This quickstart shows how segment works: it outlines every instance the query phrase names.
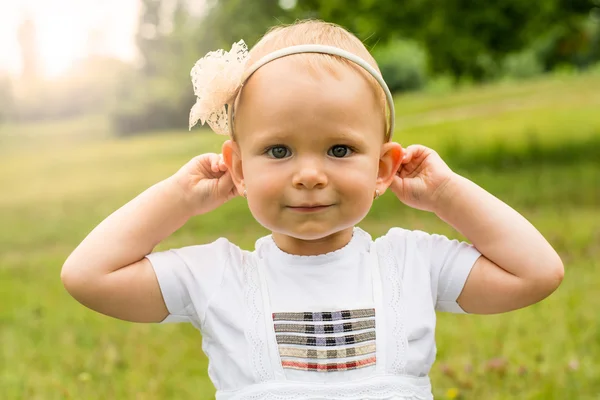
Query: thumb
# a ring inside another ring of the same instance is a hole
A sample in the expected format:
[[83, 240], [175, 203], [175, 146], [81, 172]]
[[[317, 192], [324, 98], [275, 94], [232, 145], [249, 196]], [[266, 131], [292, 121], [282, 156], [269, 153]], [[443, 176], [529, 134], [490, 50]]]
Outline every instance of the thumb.
[[[225, 201], [229, 200], [234, 197], [236, 197], [231, 195], [234, 185], [233, 180], [229, 170], [226, 170], [220, 178], [218, 178], [217, 185], [217, 191], [219, 198], [225, 199]], [[235, 190], [233, 193], [237, 193]]]
[[396, 174], [393, 179], [389, 187], [389, 188], [392, 192], [398, 196], [402, 191], [403, 186], [403, 182], [402, 178], [398, 175]]

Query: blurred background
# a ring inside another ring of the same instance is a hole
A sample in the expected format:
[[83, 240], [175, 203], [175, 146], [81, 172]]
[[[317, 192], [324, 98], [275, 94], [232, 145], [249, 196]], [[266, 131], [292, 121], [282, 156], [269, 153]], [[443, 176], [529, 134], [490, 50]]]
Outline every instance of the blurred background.
[[[188, 325], [141, 325], [113, 320], [85, 309], [66, 294], [59, 277], [63, 261], [92, 228], [118, 207], [154, 183], [169, 176], [194, 155], [219, 150], [223, 140], [204, 127], [187, 132], [188, 114], [194, 100], [189, 73], [196, 60], [212, 49], [225, 48], [242, 38], [252, 46], [270, 26], [303, 18], [318, 18], [341, 24], [357, 35], [374, 54], [395, 97], [398, 126], [394, 138], [402, 144], [420, 143], [435, 148], [452, 167], [517, 209], [537, 226], [561, 254], [567, 268], [564, 283], [554, 295], [530, 308], [498, 316], [438, 315], [438, 360], [431, 372], [436, 399], [600, 399], [600, 321], [600, 130], [600, 0], [498, 0], [490, 3], [464, 0], [252, 0], [0, 0], [0, 399], [140, 399], [215, 398], [198, 332]], [[209, 242], [223, 235], [249, 250], [266, 231], [252, 219], [242, 199], [235, 199], [212, 213], [194, 218], [157, 250]], [[430, 214], [406, 208], [389, 193], [379, 199], [361, 226], [376, 237], [395, 225], [460, 237], [458, 233]]]

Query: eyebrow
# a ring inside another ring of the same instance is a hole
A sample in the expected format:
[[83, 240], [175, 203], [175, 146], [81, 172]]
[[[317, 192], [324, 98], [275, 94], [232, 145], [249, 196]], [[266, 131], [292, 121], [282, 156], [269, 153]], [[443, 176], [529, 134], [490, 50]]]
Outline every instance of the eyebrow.
[[[253, 142], [263, 143], [264, 142], [268, 142], [287, 141], [291, 138], [296, 138], [296, 134], [289, 131], [279, 130], [270, 131], [264, 131], [258, 134], [253, 138]], [[334, 141], [338, 140], [343, 141], [348, 141], [360, 143], [364, 143], [365, 141], [364, 134], [351, 130], [346, 129], [346, 130], [337, 131], [323, 135], [319, 135], [316, 137], [326, 137], [327, 140]]]

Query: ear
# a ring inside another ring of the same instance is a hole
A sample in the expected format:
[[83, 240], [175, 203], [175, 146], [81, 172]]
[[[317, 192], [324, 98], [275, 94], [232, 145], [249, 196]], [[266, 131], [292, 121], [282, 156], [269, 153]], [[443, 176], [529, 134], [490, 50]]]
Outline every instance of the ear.
[[401, 162], [405, 152], [400, 144], [393, 142], [387, 142], [382, 145], [380, 154], [378, 174], [376, 184], [376, 188], [382, 195], [392, 182], [401, 164]]
[[234, 184], [239, 193], [242, 194], [245, 188], [244, 185], [244, 181], [242, 163], [241, 152], [239, 146], [234, 140], [228, 140], [223, 143], [222, 152], [223, 160], [227, 167], [231, 175]]

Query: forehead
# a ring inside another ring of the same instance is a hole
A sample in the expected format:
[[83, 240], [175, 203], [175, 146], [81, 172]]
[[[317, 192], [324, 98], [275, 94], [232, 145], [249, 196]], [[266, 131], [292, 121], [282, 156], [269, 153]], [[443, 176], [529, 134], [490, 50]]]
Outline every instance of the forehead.
[[318, 64], [300, 62], [293, 56], [276, 60], [262, 67], [245, 83], [235, 110], [235, 135], [240, 141], [267, 132], [295, 132], [324, 134], [350, 130], [380, 139], [384, 137], [385, 123], [385, 110], [381, 108], [376, 92], [363, 74], [359, 72], [360, 67], [341, 64], [334, 69], [319, 68]]

